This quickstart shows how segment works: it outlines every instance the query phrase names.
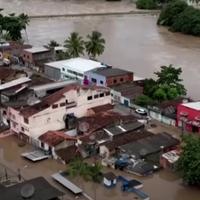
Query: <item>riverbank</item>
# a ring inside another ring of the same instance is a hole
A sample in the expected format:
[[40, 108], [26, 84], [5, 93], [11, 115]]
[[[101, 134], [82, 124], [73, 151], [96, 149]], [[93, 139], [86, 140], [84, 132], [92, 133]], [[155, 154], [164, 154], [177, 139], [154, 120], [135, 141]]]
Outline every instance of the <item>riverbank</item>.
[[154, 11], [148, 10], [141, 10], [137, 9], [135, 3], [131, 0], [126, 0], [114, 2], [111, 2], [103, 0], [86, 0], [82, 1], [78, 0], [69, 0], [65, 1], [61, 0], [53, 1], [55, 0], [48, 0], [44, 1], [40, 0], [31, 0], [27, 1], [19, 0], [10, 0], [9, 2], [4, 0], [0, 0], [1, 8], [5, 8], [3, 12], [7, 14], [10, 13], [14, 13], [18, 14], [22, 12], [28, 14], [32, 18], [40, 18], [63, 17], [71, 17], [90, 16], [113, 15], [136, 14], [156, 14], [160, 11], [156, 10]]
[[122, 15], [134, 15], [139, 14], [146, 15], [144, 14], [149, 15], [157, 15], [161, 12], [158, 10], [136, 10], [132, 11], [129, 11], [125, 12], [127, 11], [111, 12], [113, 11], [109, 12], [103, 12], [87, 13], [82, 13], [66, 14], [49, 15], [39, 15], [29, 16], [30, 19], [45, 18], [50, 18], [67, 17], [79, 17], [96, 16], [112, 16], [119, 15], [117, 16]]

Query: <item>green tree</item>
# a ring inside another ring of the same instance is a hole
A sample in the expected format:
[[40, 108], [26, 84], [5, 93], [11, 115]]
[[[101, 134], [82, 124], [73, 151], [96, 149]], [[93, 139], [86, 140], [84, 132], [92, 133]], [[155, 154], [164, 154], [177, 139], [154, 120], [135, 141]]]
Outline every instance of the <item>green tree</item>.
[[196, 35], [196, 36], [200, 36], [200, 11], [197, 9], [192, 8], [194, 7], [190, 7], [188, 6], [183, 12], [179, 14], [175, 21], [172, 25], [171, 29], [174, 31], [183, 32], [181, 33]]
[[157, 9], [158, 7], [157, 1], [155, 0], [137, 0], [136, 3], [136, 7], [139, 9]]
[[89, 164], [84, 162], [80, 159], [79, 158], [75, 158], [74, 160], [70, 162], [68, 171], [70, 175], [74, 177], [76, 176], [80, 176], [84, 178], [86, 180], [91, 180], [95, 182], [100, 182], [102, 176], [101, 173], [102, 166], [98, 163], [93, 164], [95, 165], [89, 165]]
[[4, 30], [11, 40], [12, 40], [16, 41], [22, 39], [21, 32], [24, 28], [25, 31], [27, 24], [28, 26], [29, 19], [27, 15], [23, 14], [23, 13], [17, 16], [16, 17], [15, 13], [12, 13], [7, 16], [0, 14], [0, 30], [1, 34]]
[[192, 135], [188, 135], [183, 137], [183, 144], [182, 149], [183, 151], [180, 156], [179, 161], [178, 159], [177, 169], [180, 173], [184, 181], [191, 185], [200, 185], [200, 138], [196, 136]]
[[67, 51], [70, 57], [79, 57], [80, 55], [84, 55], [84, 42], [82, 38], [77, 32], [72, 32], [74, 33], [71, 33], [69, 37], [65, 41], [65, 45], [64, 45], [67, 49]]
[[106, 39], [102, 38], [102, 34], [101, 33], [97, 31], [93, 31], [91, 35], [87, 35], [87, 37], [88, 41], [85, 42], [85, 46], [87, 54], [93, 59], [96, 59], [96, 55], [97, 56], [101, 55], [104, 51], [105, 47], [105, 40]]
[[180, 79], [180, 76], [182, 72], [182, 69], [180, 68], [176, 68], [172, 66], [174, 65], [170, 65], [168, 66], [161, 66], [161, 71], [159, 71], [154, 73], [157, 77], [157, 81], [155, 82], [159, 85], [159, 89], [162, 84], [162, 87], [165, 86], [173, 88], [176, 88], [178, 93], [178, 96], [181, 96], [186, 94], [186, 90], [182, 84], [181, 85], [182, 79]]
[[28, 25], [30, 21], [29, 16], [23, 13], [21, 13], [18, 17], [21, 24], [22, 29], [26, 30], [26, 26]]
[[165, 89], [159, 88], [154, 92], [153, 97], [153, 99], [157, 100], [159, 102], [163, 102], [161, 101], [167, 100], [167, 96], [164, 90]]
[[67, 51], [61, 51], [57, 53], [56, 54], [56, 60], [61, 60], [70, 59], [70, 57]]
[[152, 79], [145, 79], [144, 82], [144, 94], [150, 97], [152, 97], [153, 93], [154, 93], [158, 86], [156, 82], [156, 81], [151, 78]]
[[181, 0], [176, 0], [178, 1], [173, 1], [168, 4], [167, 5], [162, 8], [164, 9], [162, 9], [157, 22], [159, 25], [172, 26], [172, 25], [175, 21], [180, 13], [184, 11], [188, 6], [186, 2]]
[[47, 44], [48, 47], [52, 48], [56, 47], [61, 45], [56, 41], [54, 40], [49, 40], [51, 41]]
[[144, 107], [148, 105], [151, 105], [153, 102], [151, 98], [146, 95], [142, 95], [138, 97], [135, 101], [136, 104]]
[[154, 73], [157, 77], [157, 83], [162, 84], [167, 84], [167, 85], [175, 83], [173, 84], [175, 84], [182, 81], [183, 80], [179, 78], [180, 74], [181, 76], [182, 70], [181, 68], [176, 68], [172, 66], [174, 65], [171, 65], [167, 66], [161, 66], [161, 70], [157, 72], [154, 72]]

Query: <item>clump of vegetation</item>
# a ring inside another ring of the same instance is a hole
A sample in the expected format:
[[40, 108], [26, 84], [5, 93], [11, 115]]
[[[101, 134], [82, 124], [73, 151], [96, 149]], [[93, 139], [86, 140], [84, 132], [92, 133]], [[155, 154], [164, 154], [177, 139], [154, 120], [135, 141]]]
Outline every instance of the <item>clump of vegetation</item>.
[[200, 10], [195, 8], [191, 6], [188, 6], [186, 2], [179, 0], [175, 1], [173, 1], [169, 3], [164, 7], [163, 8], [160, 14], [158, 21], [157, 20], [158, 25], [160, 25], [169, 26], [170, 30], [177, 32], [181, 32], [185, 34], [189, 34], [197, 36], [200, 36]]
[[[4, 35], [6, 39], [11, 39], [9, 40], [17, 41], [21, 39], [22, 39], [21, 31], [24, 30], [26, 30], [26, 26], [27, 26], [29, 22], [29, 16], [23, 13], [19, 15], [16, 16], [15, 13], [12, 13], [7, 16], [7, 15], [0, 14], [0, 31], [1, 37], [3, 36], [4, 38]], [[4, 9], [0, 9], [0, 13], [2, 10]]]
[[177, 169], [180, 173], [184, 181], [185, 182], [190, 185], [200, 185], [200, 137], [192, 135], [188, 135], [183, 137], [183, 144], [182, 148], [183, 152], [182, 152], [177, 164]]
[[139, 9], [149, 9], [149, 10], [153, 9], [157, 9], [158, 7], [158, 5], [156, 0], [137, 0], [136, 3], [136, 7]]
[[186, 95], [186, 90], [183, 84], [181, 84], [182, 80], [180, 77], [182, 70], [181, 68], [176, 68], [171, 65], [167, 66], [161, 66], [161, 71], [160, 71], [153, 73], [157, 76], [157, 80], [151, 79], [146, 79], [144, 82], [144, 95], [141, 96], [136, 99], [136, 104], [143, 106], [147, 105], [151, 105], [153, 103], [161, 103], [162, 101], [169, 100], [173, 100], [178, 98], [179, 97]]
[[89, 165], [88, 163], [82, 161], [81, 159], [77, 158], [70, 162], [68, 171], [69, 173], [72, 177], [79, 176], [83, 177], [86, 180], [88, 180], [96, 182], [101, 182], [102, 178], [102, 172], [101, 174], [102, 166], [98, 163], [94, 163], [93, 165]]
[[145, 107], [147, 105], [151, 105], [153, 102], [153, 100], [149, 97], [146, 95], [142, 95], [140, 96], [136, 99], [135, 104], [139, 105], [140, 106]]

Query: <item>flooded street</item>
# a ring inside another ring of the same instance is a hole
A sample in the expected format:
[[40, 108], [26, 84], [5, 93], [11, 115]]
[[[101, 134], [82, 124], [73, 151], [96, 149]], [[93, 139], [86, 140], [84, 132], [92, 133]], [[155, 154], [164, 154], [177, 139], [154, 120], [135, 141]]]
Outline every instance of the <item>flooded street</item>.
[[[39, 45], [46, 44], [53, 39], [61, 43], [68, 37], [71, 32], [76, 31], [85, 36], [93, 30], [101, 31], [106, 40], [106, 49], [104, 53], [100, 58], [104, 62], [114, 66], [134, 71], [138, 76], [151, 77], [154, 71], [160, 68], [158, 66], [173, 64], [177, 66], [182, 67], [184, 83], [188, 91], [188, 95], [195, 99], [200, 99], [200, 93], [196, 92], [196, 88], [200, 88], [199, 76], [200, 78], [200, 68], [199, 64], [200, 58], [200, 38], [170, 32], [164, 28], [159, 28], [156, 24], [157, 16], [135, 14], [125, 15], [105, 16], [65, 17], [47, 18], [32, 18], [27, 30], [27, 34], [24, 33], [24, 39], [34, 45]], [[71, 14], [86, 13], [126, 12], [135, 11], [135, 7], [130, 0], [126, 0], [113, 4], [99, 0], [85, 0], [84, 2], [79, 0], [31, 0], [0, 0], [0, 7], [5, 9], [3, 11], [8, 13], [13, 12], [17, 13], [24, 12], [32, 16], [39, 16]]]
[[[185, 85], [188, 90], [188, 95], [196, 99], [200, 99], [200, 93], [195, 90], [200, 87], [199, 77], [200, 79], [200, 38], [169, 32], [167, 29], [156, 26], [157, 16], [136, 14], [105, 16], [66, 17], [46, 18], [32, 18], [27, 29], [27, 33], [23, 33], [25, 41], [37, 46], [46, 44], [51, 40], [55, 40], [62, 44], [72, 31], [78, 32], [84, 37], [92, 31], [97, 30], [101, 32], [106, 40], [106, 48], [104, 54], [99, 58], [104, 62], [114, 66], [133, 71], [139, 76], [147, 77], [151, 77], [154, 71], [158, 70], [159, 66], [173, 64], [183, 69], [183, 77]], [[18, 166], [22, 169], [22, 173], [27, 179], [42, 175], [49, 181], [52, 182], [50, 175], [55, 172], [60, 170], [64, 170], [65, 166], [52, 160], [48, 160], [38, 163], [31, 163], [21, 158], [19, 154], [32, 148], [28, 145], [20, 149], [17, 145], [16, 139], [12, 136], [4, 139], [0, 139], [0, 161], [10, 168], [16, 171]], [[161, 171], [150, 177], [141, 179], [144, 183], [144, 191], [148, 193], [152, 200], [200, 200], [200, 190], [183, 186], [180, 179], [170, 172]], [[4, 8], [6, 12], [14, 12], [18, 13], [23, 12], [33, 16], [40, 15], [68, 14], [76, 12], [76, 13], [83, 12], [83, 1], [74, 0], [77, 3], [73, 4], [73, 0], [45, 0], [0, 0], [0, 8]], [[94, 195], [94, 185], [90, 183], [84, 183], [84, 187], [93, 198], [96, 194], [96, 200], [117, 200], [121, 199], [128, 200], [134, 200], [134, 194], [123, 193], [119, 190], [110, 190], [106, 189], [101, 185], [97, 185]], [[92, 8], [88, 6], [86, 11], [87, 13], [99, 10], [103, 12], [107, 7], [99, 4]], [[119, 9], [127, 11], [132, 10], [127, 4], [120, 5]], [[136, 177], [118, 172], [131, 179]], [[93, 0], [86, 0], [87, 4], [91, 3]], [[100, 198], [103, 193], [106, 198]], [[71, 6], [68, 5], [71, 1]]]
[[[18, 167], [21, 171], [21, 175], [27, 179], [33, 178], [39, 176], [43, 176], [52, 184], [67, 193], [66, 197], [72, 197], [71, 193], [70, 193], [65, 190], [52, 180], [51, 175], [61, 170], [65, 170], [66, 166], [57, 162], [57, 161], [50, 159], [46, 160], [36, 163], [30, 162], [20, 157], [21, 152], [26, 152], [33, 149], [29, 144], [23, 147], [19, 147], [17, 138], [14, 136], [8, 136], [10, 137], [0, 139], [0, 163], [2, 163], [12, 170], [17, 172]], [[174, 174], [170, 172], [163, 170], [151, 176], [144, 178], [132, 175], [118, 170], [114, 170], [115, 175], [121, 175], [129, 179], [133, 179], [133, 178], [141, 180], [144, 184], [144, 191], [149, 194], [152, 200], [199, 200], [200, 194], [200, 190], [196, 188], [184, 187], [182, 184], [180, 179]], [[128, 200], [133, 200], [135, 196], [134, 193], [121, 192], [120, 185], [122, 184], [118, 183], [117, 188], [109, 189], [105, 188], [102, 184], [96, 184], [89, 182], [84, 181], [79, 178], [72, 180], [88, 194], [92, 197], [96, 196], [96, 200], [110, 200], [112, 197], [112, 200], [117, 200], [121, 199]], [[104, 171], [111, 171], [111, 169], [105, 168]]]

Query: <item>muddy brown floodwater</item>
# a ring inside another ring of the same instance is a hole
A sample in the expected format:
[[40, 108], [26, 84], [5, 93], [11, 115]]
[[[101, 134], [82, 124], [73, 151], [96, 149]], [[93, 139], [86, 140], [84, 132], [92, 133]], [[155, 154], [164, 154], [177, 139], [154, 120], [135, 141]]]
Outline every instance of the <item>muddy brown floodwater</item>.
[[98, 16], [78, 17], [58, 18], [32, 19], [28, 28], [27, 27], [28, 38], [30, 42], [36, 45], [47, 44], [49, 40], [54, 39], [62, 43], [67, 36], [73, 31], [76, 31], [85, 36], [93, 30], [97, 30], [103, 33], [106, 40], [106, 48], [104, 54], [99, 58], [104, 62], [114, 66], [134, 71], [137, 75], [145, 77], [151, 77], [154, 71], [159, 69], [159, 66], [164, 65], [174, 64], [175, 66], [182, 67], [184, 83], [188, 91], [188, 95], [195, 99], [200, 99], [200, 93], [196, 91], [200, 86], [199, 78], [200, 76], [200, 68], [199, 64], [200, 60], [200, 38], [170, 32], [164, 28], [159, 28], [156, 24], [157, 16], [145, 15], [122, 15], [118, 16]]
[[[33, 163], [21, 158], [20, 153], [29, 151], [33, 148], [28, 144], [24, 147], [19, 147], [17, 138], [13, 136], [8, 136], [10, 137], [0, 139], [0, 164], [4, 164], [12, 170], [16, 172], [18, 168], [21, 169], [22, 176], [26, 179], [33, 178], [39, 176], [43, 176], [50, 182], [61, 189], [66, 193], [67, 193], [66, 197], [70, 197], [73, 199], [69, 192], [68, 192], [62, 188], [52, 180], [50, 176], [55, 173], [61, 170], [65, 170], [66, 166], [63, 165], [54, 160], [50, 159], [36, 163]], [[151, 200], [200, 200], [200, 190], [196, 188], [184, 187], [180, 179], [173, 173], [163, 170], [149, 177], [143, 178], [125, 173], [125, 172], [115, 170], [114, 173], [117, 175], [121, 175], [129, 179], [135, 178], [141, 180], [144, 184], [143, 190], [151, 196]], [[120, 184], [118, 184], [117, 188], [109, 189], [105, 188], [102, 184], [92, 184], [94, 183], [84, 181], [78, 178], [74, 178], [74, 182], [82, 188], [88, 194], [92, 197], [96, 196], [96, 200], [123, 200], [133, 200], [135, 195], [132, 193], [121, 192], [120, 188]], [[106, 171], [111, 171], [107, 167]]]
[[[156, 25], [157, 16], [145, 15], [126, 15], [104, 16], [69, 17], [47, 18], [39, 18], [31, 19], [30, 23], [24, 36], [25, 40], [36, 46], [46, 44], [53, 39], [61, 43], [67, 38], [72, 31], [76, 31], [85, 37], [89, 33], [93, 30], [101, 31], [106, 40], [106, 48], [104, 54], [99, 58], [106, 63], [118, 67], [134, 71], [137, 75], [145, 77], [151, 77], [153, 72], [159, 69], [159, 66], [171, 64], [182, 67], [183, 71], [183, 79], [189, 95], [193, 98], [200, 99], [200, 94], [197, 89], [200, 85], [199, 79], [200, 75], [200, 38], [169, 32], [166, 28], [161, 28]], [[165, 171], [161, 171], [150, 177], [141, 179], [144, 183], [144, 189], [150, 196], [152, 200], [200, 200], [200, 190], [196, 188], [185, 187], [181, 184], [181, 180], [172, 173]], [[50, 175], [56, 171], [65, 169], [64, 166], [53, 161], [49, 160], [37, 164], [29, 163], [19, 157], [20, 153], [28, 149], [19, 149], [16, 144], [16, 141], [9, 138], [0, 140], [0, 162], [4, 163], [11, 168], [21, 167], [22, 168], [27, 165], [28, 167], [23, 169], [23, 175], [30, 178], [40, 175], [44, 175], [51, 182]], [[9, 12], [25, 12], [32, 15], [43, 14], [63, 14], [67, 11], [76, 10], [77, 12], [82, 11], [80, 1], [46, 0], [0, 0], [0, 6]], [[96, 189], [96, 199], [130, 200], [134, 199], [133, 195], [123, 194], [116, 190], [108, 190], [99, 185]], [[93, 186], [89, 183], [84, 183], [85, 188], [92, 197], [94, 193]], [[70, 6], [65, 2], [75, 2], [77, 3]], [[135, 178], [134, 176], [123, 174], [131, 178]], [[123, 9], [129, 9], [126, 4]], [[89, 6], [87, 12], [92, 10]], [[100, 8], [96, 5], [95, 9]], [[103, 11], [106, 7], [100, 9]]]

